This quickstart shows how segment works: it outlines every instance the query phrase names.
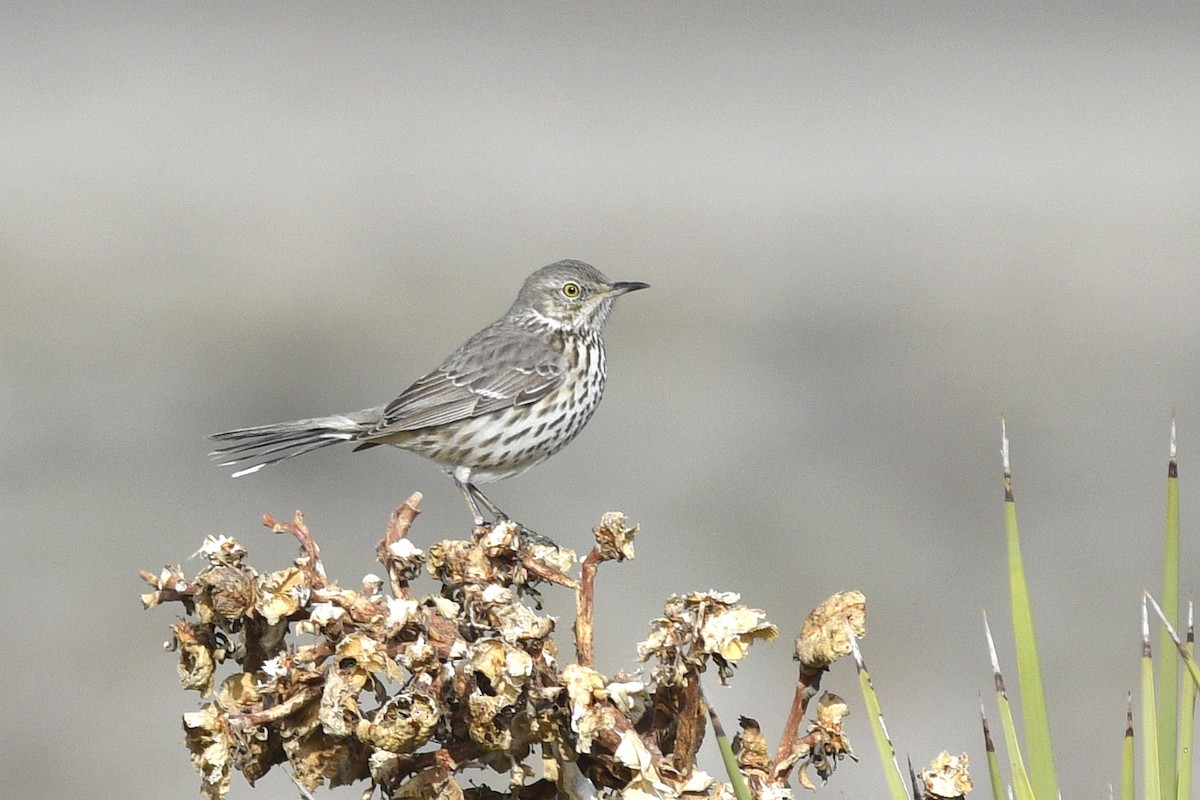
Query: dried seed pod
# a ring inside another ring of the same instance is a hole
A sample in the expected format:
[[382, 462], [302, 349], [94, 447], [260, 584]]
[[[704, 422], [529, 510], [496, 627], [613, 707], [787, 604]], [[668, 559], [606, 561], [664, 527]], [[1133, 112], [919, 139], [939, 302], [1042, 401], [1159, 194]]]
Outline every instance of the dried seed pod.
[[186, 689], [194, 689], [207, 696], [212, 691], [215, 674], [215, 658], [213, 650], [213, 638], [210, 626], [189, 623], [181, 620], [173, 626], [174, 638], [171, 648], [179, 650], [180, 657], [177, 669], [181, 684]]
[[432, 696], [425, 692], [407, 691], [391, 698], [372, 714], [369, 720], [365, 719], [358, 722], [355, 733], [359, 739], [377, 748], [395, 753], [412, 753], [428, 741], [437, 724], [440, 709]]
[[310, 592], [304, 573], [295, 566], [259, 576], [255, 583], [255, 612], [272, 624], [290, 616], [307, 604]]
[[594, 741], [599, 735], [614, 728], [615, 720], [611, 705], [605, 701], [605, 678], [593, 669], [576, 664], [569, 664], [562, 670], [561, 679], [566, 690], [570, 713], [570, 726], [577, 736], [574, 748], [580, 753], [591, 752]]
[[233, 765], [233, 740], [229, 730], [226, 717], [215, 705], [207, 704], [198, 711], [185, 713], [182, 718], [186, 744], [190, 752], [193, 766], [201, 774], [201, 792], [212, 800], [220, 800], [228, 792]]
[[255, 579], [252, 573], [242, 568], [220, 565], [205, 570], [198, 575], [195, 582], [197, 590], [195, 597], [197, 615], [202, 623], [222, 623], [240, 619], [248, 615], [255, 606]]

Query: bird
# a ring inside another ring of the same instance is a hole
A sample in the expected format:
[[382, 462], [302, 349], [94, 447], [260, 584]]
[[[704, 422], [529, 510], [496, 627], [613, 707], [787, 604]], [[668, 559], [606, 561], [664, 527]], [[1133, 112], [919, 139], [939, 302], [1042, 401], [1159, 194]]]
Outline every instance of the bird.
[[210, 435], [220, 445], [209, 455], [226, 467], [249, 463], [232, 474], [237, 477], [315, 450], [344, 442], [356, 443], [355, 452], [384, 444], [410, 451], [432, 460], [453, 478], [478, 527], [486, 523], [485, 508], [496, 523], [510, 518], [477, 487], [519, 475], [558, 452], [581, 432], [601, 401], [607, 373], [602, 331], [617, 297], [650, 286], [640, 281], [612, 281], [590, 264], [568, 259], [550, 264], [528, 275], [507, 313], [472, 336], [431, 371], [416, 380], [388, 404], [348, 413], [230, 430]]

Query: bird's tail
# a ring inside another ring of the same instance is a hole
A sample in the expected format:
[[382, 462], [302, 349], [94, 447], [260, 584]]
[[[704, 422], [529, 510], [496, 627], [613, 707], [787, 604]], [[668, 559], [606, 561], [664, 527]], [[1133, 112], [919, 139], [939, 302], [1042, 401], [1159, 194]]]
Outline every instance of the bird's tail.
[[231, 466], [245, 462], [256, 462], [233, 473], [233, 477], [249, 474], [269, 465], [340, 442], [354, 440], [371, 430], [380, 417], [381, 409], [371, 409], [350, 414], [321, 417], [231, 430], [211, 435], [210, 438], [222, 444], [209, 455], [213, 460], [222, 459], [220, 466]]

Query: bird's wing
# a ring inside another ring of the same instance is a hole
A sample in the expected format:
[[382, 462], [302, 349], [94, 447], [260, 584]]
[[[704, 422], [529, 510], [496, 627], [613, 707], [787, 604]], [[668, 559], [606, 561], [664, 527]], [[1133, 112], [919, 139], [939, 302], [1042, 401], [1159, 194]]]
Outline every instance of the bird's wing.
[[529, 404], [545, 396], [561, 384], [566, 368], [566, 360], [561, 347], [557, 348], [543, 338], [493, 326], [477, 334], [437, 368], [416, 381], [386, 407], [376, 428], [363, 439], [381, 438], [393, 433], [451, 423], [510, 407]]

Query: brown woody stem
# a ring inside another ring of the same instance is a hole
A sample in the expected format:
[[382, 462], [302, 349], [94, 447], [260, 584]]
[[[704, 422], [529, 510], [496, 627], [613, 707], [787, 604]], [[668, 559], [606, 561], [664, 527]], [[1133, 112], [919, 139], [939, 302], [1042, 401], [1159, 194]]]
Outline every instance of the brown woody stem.
[[575, 627], [577, 661], [580, 665], [591, 668], [594, 662], [594, 585], [598, 565], [602, 559], [598, 547], [591, 550], [581, 563], [581, 575], [576, 591], [577, 609]]
[[785, 785], [796, 760], [793, 754], [802, 742], [799, 729], [807, 710], [808, 703], [819, 688], [823, 670], [807, 668], [801, 665], [792, 704], [776, 754], [774, 779], [777, 785]]

